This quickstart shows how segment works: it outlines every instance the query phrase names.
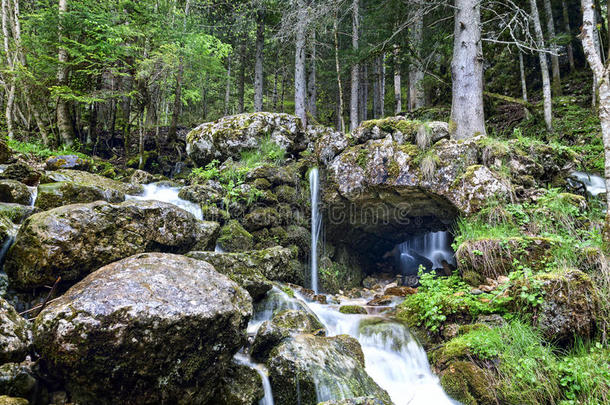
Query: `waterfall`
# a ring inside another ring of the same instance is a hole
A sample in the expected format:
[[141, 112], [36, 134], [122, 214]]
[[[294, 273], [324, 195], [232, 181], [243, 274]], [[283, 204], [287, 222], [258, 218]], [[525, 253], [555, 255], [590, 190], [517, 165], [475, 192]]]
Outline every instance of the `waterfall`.
[[571, 174], [573, 178], [583, 183], [588, 193], [595, 197], [606, 192], [606, 186], [605, 179], [602, 177], [582, 172], [575, 171]]
[[249, 357], [241, 353], [238, 353], [233, 357], [237, 364], [244, 365], [255, 370], [260, 376], [262, 380], [264, 395], [264, 397], [259, 401], [259, 405], [274, 405], [274, 402], [270, 382], [266, 370], [262, 365], [254, 363]]
[[416, 275], [420, 265], [430, 269], [436, 269], [443, 268], [442, 262], [445, 261], [451, 264], [455, 265], [454, 253], [451, 247], [451, 242], [448, 231], [432, 232], [422, 235], [414, 236], [408, 240], [398, 245], [398, 260], [399, 266], [403, 274]]
[[152, 200], [170, 203], [179, 207], [191, 213], [199, 220], [203, 220], [203, 215], [201, 207], [198, 204], [179, 198], [180, 187], [170, 187], [153, 183], [144, 186], [144, 192], [142, 195], [134, 196], [127, 196], [127, 199], [140, 200]]
[[318, 253], [317, 249], [322, 223], [322, 219], [319, 210], [319, 200], [320, 194], [319, 173], [318, 168], [313, 168], [310, 172], [309, 178], [311, 198], [311, 288], [317, 295], [318, 291]]

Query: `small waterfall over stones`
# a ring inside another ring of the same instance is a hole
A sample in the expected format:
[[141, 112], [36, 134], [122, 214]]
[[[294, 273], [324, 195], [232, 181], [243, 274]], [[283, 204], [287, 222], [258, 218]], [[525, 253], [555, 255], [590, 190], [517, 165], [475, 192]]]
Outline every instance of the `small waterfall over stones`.
[[605, 179], [602, 177], [582, 172], [577, 171], [572, 173], [572, 177], [583, 184], [586, 188], [586, 191], [590, 194], [595, 197], [601, 194], [606, 193], [606, 186]]
[[310, 172], [309, 177], [311, 200], [311, 288], [317, 295], [318, 291], [318, 242], [320, 235], [322, 224], [322, 218], [319, 212], [319, 200], [320, 194], [319, 173], [318, 168], [313, 168]]
[[246, 366], [253, 369], [260, 375], [263, 385], [264, 397], [259, 401], [259, 405], [274, 405], [274, 403], [271, 386], [267, 372], [263, 365], [254, 363], [249, 357], [241, 353], [237, 353], [234, 357], [235, 363]]
[[203, 220], [203, 213], [199, 205], [183, 199], [179, 197], [180, 187], [171, 187], [154, 183], [150, 184], [144, 186], [144, 192], [142, 195], [132, 196], [127, 196], [127, 199], [140, 200], [152, 200], [170, 203], [175, 205], [193, 214], [198, 220]]

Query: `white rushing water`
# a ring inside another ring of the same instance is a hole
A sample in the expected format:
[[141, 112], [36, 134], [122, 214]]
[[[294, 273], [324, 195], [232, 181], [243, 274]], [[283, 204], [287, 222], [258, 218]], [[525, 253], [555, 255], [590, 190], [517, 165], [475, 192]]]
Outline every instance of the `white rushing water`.
[[203, 220], [203, 214], [200, 206], [192, 202], [182, 199], [178, 195], [181, 189], [178, 187], [171, 187], [154, 183], [150, 184], [144, 186], [144, 192], [142, 195], [132, 196], [134, 195], [127, 196], [127, 199], [138, 200], [151, 200], [164, 202], [173, 204], [191, 213], [200, 220]]
[[311, 289], [316, 293], [318, 293], [318, 253], [317, 248], [321, 230], [322, 220], [319, 210], [320, 185], [319, 180], [319, 173], [318, 168], [312, 168], [309, 176], [311, 200]]
[[453, 404], [456, 403], [447, 396], [440, 385], [439, 380], [431, 371], [425, 350], [421, 346], [413, 337], [405, 326], [397, 322], [373, 316], [342, 314], [330, 306], [316, 303], [308, 303], [309, 307], [318, 317], [328, 330], [328, 336], [346, 334], [355, 338], [360, 342], [365, 358], [366, 371], [380, 387], [386, 390], [396, 405], [432, 405]]
[[445, 261], [451, 264], [455, 265], [455, 259], [453, 250], [451, 244], [449, 233], [445, 231], [439, 232], [432, 232], [422, 235], [414, 236], [398, 246], [399, 261], [401, 269], [404, 273], [411, 273], [416, 274], [420, 264], [423, 264], [422, 257], [430, 261], [433, 269], [443, 268], [442, 262]]
[[584, 184], [586, 188], [588, 193], [595, 197], [603, 193], [606, 193], [606, 188], [605, 179], [602, 177], [582, 172], [577, 171], [572, 173], [572, 177], [573, 177]]
[[263, 389], [264, 393], [264, 397], [259, 401], [259, 405], [274, 405], [273, 395], [267, 371], [263, 365], [255, 363], [247, 356], [242, 353], [237, 353], [234, 357], [235, 362], [238, 364], [244, 365], [253, 369], [259, 374], [262, 380]]

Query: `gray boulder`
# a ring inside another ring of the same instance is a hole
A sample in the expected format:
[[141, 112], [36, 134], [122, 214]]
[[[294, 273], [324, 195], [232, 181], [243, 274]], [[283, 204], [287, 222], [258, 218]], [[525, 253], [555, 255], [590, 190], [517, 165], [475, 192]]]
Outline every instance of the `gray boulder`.
[[217, 272], [208, 263], [173, 254], [145, 253], [106, 266], [88, 276], [47, 307], [37, 318], [34, 327], [34, 342], [50, 373], [64, 382], [74, 403], [125, 404], [180, 403], [207, 403], [213, 396], [234, 355], [245, 342], [245, 329], [252, 312], [252, 305], [248, 294], [236, 284]]
[[20, 316], [14, 308], [4, 299], [0, 298], [0, 363], [13, 362], [23, 360], [31, 345], [32, 334], [29, 326], [26, 320]]

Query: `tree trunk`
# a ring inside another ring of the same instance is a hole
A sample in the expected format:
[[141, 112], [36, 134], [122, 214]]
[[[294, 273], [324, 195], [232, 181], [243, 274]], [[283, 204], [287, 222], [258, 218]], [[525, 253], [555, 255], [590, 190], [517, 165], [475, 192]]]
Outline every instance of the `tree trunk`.
[[306, 31], [306, 6], [304, 0], [297, 0], [298, 16], [296, 31], [295, 52], [295, 81], [294, 85], [295, 89], [295, 115], [301, 119], [304, 126], [307, 126], [306, 105], [306, 69], [305, 65]]
[[454, 43], [452, 67], [453, 93], [450, 129], [452, 138], [457, 139], [464, 139], [486, 133], [485, 127], [483, 101], [483, 73], [479, 0], [456, 0]]
[[[526, 80], [524, 65], [523, 54], [520, 50], [518, 50], [519, 56], [519, 60], [520, 76], [522, 92], [522, 97], [524, 102], [528, 103], [527, 85]], [[531, 114], [526, 106], [524, 106], [524, 110], [525, 116], [529, 119]]]
[[368, 120], [368, 97], [369, 89], [368, 84], [369, 86], [368, 77], [368, 68], [367, 64], [362, 64], [360, 80], [361, 85], [360, 92], [360, 102], [359, 100], [360, 108], [360, 120], [364, 121]]
[[256, 46], [255, 64], [254, 91], [254, 111], [257, 112], [263, 111], [263, 96], [264, 92], [263, 87], [264, 76], [263, 69], [263, 62], [265, 19], [265, 11], [259, 10], [257, 14], [257, 23]]
[[[68, 10], [67, 0], [59, 0], [59, 15], [60, 19], [58, 28], [59, 36], [58, 66], [57, 81], [59, 86], [68, 86], [68, 54], [63, 44], [63, 16]], [[62, 143], [67, 146], [73, 145], [74, 139], [74, 134], [70, 114], [69, 106], [67, 101], [59, 97], [57, 104], [57, 123]]]
[[[230, 53], [227, 59], [227, 72], [226, 85], [224, 103], [224, 115], [227, 116], [229, 115], [230, 96], [231, 90], [231, 56]], [[244, 100], [240, 100], [241, 103]]]
[[1, 8], [2, 16], [2, 26], [4, 50], [6, 61], [6, 67], [11, 70], [10, 77], [10, 83], [5, 83], [5, 90], [7, 98], [5, 109], [5, 115], [8, 137], [12, 139], [14, 135], [13, 120], [13, 111], [16, 86], [13, 59], [10, 51], [10, 47], [9, 43], [10, 39], [9, 24], [9, 11], [8, 0], [2, 0]]
[[310, 50], [309, 57], [309, 73], [307, 81], [307, 110], [310, 116], [315, 120], [317, 115], [317, 86], [316, 77], [317, 73], [316, 68], [316, 54], [315, 33], [312, 33], [311, 39], [311, 43], [309, 45]]
[[[570, 24], [569, 19], [569, 12], [566, 0], [562, 0], [562, 9], [565, 31], [569, 35], [570, 41], [567, 46], [567, 52], [570, 69], [570, 72], [574, 72], [576, 70], [575, 66], [574, 55], [572, 44], [572, 33]], [[608, 8], [609, 13], [610, 12], [610, 8]]]
[[338, 107], [337, 112], [338, 118], [337, 122], [338, 122], [338, 131], [345, 131], [344, 113], [343, 94], [343, 87], [341, 78], [341, 74], [339, 54], [339, 49], [338, 26], [339, 22], [338, 15], [338, 5], [336, 1], [334, 11], [333, 29], [334, 41], [335, 63], [337, 81], [338, 89]]
[[245, 113], [245, 82], [246, 60], [246, 45], [245, 32], [244, 34], [244, 38], [241, 43], [240, 48], [240, 67], [238, 85], [238, 107], [239, 113]]
[[552, 52], [551, 56], [552, 72], [552, 78], [553, 94], [556, 96], [560, 96], [562, 91], [561, 87], [561, 83], [559, 62], [558, 49], [556, 45], [554, 45], [555, 35], [554, 17], [553, 19], [551, 0], [544, 0], [545, 13], [547, 18], [546, 20], [547, 24], [547, 28], [549, 39], [550, 48]]
[[372, 97], [372, 115], [373, 119], [378, 119], [379, 117], [378, 113], [379, 109], [379, 66], [376, 58], [373, 61], [372, 84], [373, 82]]
[[[352, 67], [351, 72], [351, 85], [350, 108], [350, 131], [354, 131], [359, 125], [358, 103], [359, 99], [359, 79], [360, 71], [359, 64], [355, 63]], [[355, 53], [357, 53], [359, 46], [359, 33], [360, 27], [359, 18], [360, 20], [359, 11], [359, 0], [352, 0], [352, 47]]]
[[386, 76], [385, 59], [385, 54], [383, 54], [378, 58], [379, 70], [379, 75], [378, 77], [379, 81], [378, 85], [379, 89], [379, 98], [378, 105], [379, 109], [378, 114], [379, 118], [383, 118], [385, 115], [385, 88], [386, 90], [385, 81]]
[[[601, 52], [596, 48], [594, 37], [596, 35], [595, 28], [595, 20], [593, 4], [592, 0], [582, 0], [583, 21], [581, 37], [586, 58], [595, 76], [599, 78], [599, 116], [601, 124], [604, 148], [606, 189], [610, 191], [610, 68], [605, 66], [602, 61]], [[610, 254], [610, 193], [607, 193], [607, 208], [606, 221], [603, 234], [604, 250], [606, 254]]]
[[530, 0], [531, 16], [534, 27], [536, 41], [536, 45], [539, 50], [538, 52], [539, 56], [541, 69], [543, 89], [544, 117], [547, 130], [551, 132], [553, 131], [552, 120], [552, 105], [551, 86], [547, 61], [544, 38], [538, 10], [536, 0]]
[[178, 69], [176, 76], [176, 80], [172, 118], [169, 130], [168, 131], [168, 141], [171, 145], [177, 141], [177, 127], [179, 119], [181, 112], [182, 102], [181, 100], [184, 65], [182, 57], [180, 57]]
[[400, 55], [400, 51], [398, 46], [394, 46], [394, 99], [395, 103], [394, 107], [395, 114], [399, 114], [402, 110], [402, 96], [401, 91], [402, 87], [401, 80]]
[[279, 69], [276, 68], [274, 74], [274, 83], [272, 97], [272, 111], [277, 111], [278, 97], [279, 76]]
[[415, 8], [411, 18], [413, 19], [413, 24], [410, 31], [410, 39], [413, 45], [413, 50], [415, 54], [415, 58], [412, 58], [409, 68], [409, 111], [414, 111], [425, 106], [425, 95], [423, 87], [424, 72], [421, 63], [421, 51], [423, 39], [423, 11], [419, 8]]

